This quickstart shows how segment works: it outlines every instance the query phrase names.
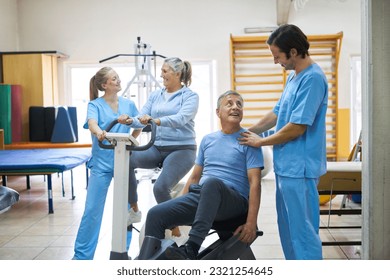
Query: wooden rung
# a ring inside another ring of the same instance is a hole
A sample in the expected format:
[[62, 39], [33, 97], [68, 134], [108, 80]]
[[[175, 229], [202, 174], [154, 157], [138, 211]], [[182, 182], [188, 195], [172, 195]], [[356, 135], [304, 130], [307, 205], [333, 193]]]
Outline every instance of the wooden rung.
[[236, 78], [250, 78], [267, 77], [283, 77], [283, 73], [268, 73], [264, 74], [238, 74], [237, 73]]
[[267, 48], [269, 52], [269, 48], [265, 41], [263, 42], [257, 42], [243, 43], [239, 43], [235, 42], [231, 43], [231, 50], [238, 50], [255, 49], [263, 49], [266, 50]]
[[259, 44], [253, 44], [249, 45], [235, 45], [232, 49], [232, 53], [236, 54], [243, 53], [265, 53], [270, 55], [270, 52], [268, 46], [264, 46]]
[[328, 56], [333, 57], [335, 56], [335, 52], [310, 52], [310, 56], [315, 58], [317, 56]]
[[246, 107], [245, 106], [244, 111], [257, 111], [264, 110], [262, 111], [266, 110], [268, 111], [273, 109], [273, 106], [265, 106], [263, 107]]
[[334, 153], [330, 154], [327, 154], [327, 158], [337, 158], [336, 154], [332, 154]]
[[261, 90], [262, 89], [256, 90], [248, 90], [242, 89], [244, 90], [239, 90], [240, 94], [263, 94], [272, 93], [270, 94], [275, 93], [282, 93], [283, 89], [277, 89]]
[[328, 142], [326, 148], [328, 150], [335, 150], [336, 148], [335, 144], [328, 145], [330, 144]]
[[[265, 59], [256, 59], [258, 60], [252, 59], [253, 60], [246, 59], [242, 59], [237, 61], [236, 60], [234, 61], [235, 65], [234, 67], [237, 68], [237, 66], [244, 67], [246, 65], [254, 65], [255, 67], [259, 67], [259, 65], [264, 64]], [[236, 69], [235, 69], [235, 71], [240, 71]]]
[[252, 102], [275, 102], [279, 100], [279, 98], [244, 98], [245, 103]]
[[230, 38], [231, 42], [237, 43], [244, 42], [246, 43], [251, 42], [263, 42], [265, 43], [268, 37], [269, 36], [234, 36], [231, 34]]
[[329, 42], [327, 43], [311, 43], [310, 45], [310, 49], [317, 49], [319, 48], [323, 49], [327, 49], [332, 48], [330, 49], [337, 48], [337, 43], [333, 42]]
[[233, 86], [240, 86], [247, 85], [245, 86], [258, 85], [283, 85], [283, 81], [265, 81], [263, 82], [234, 82]]
[[269, 54], [237, 54], [237, 53], [233, 55], [233, 59], [235, 60], [252, 59], [263, 58], [267, 58], [267, 59], [271, 57]]
[[269, 49], [268, 45], [266, 44], [266, 40], [256, 41], [258, 40], [250, 41], [252, 40], [245, 42], [231, 42], [234, 48], [236, 47], [240, 48], [241, 47], [245, 47], [252, 46], [257, 48], [262, 47], [260, 48], [265, 48]]
[[336, 75], [336, 71], [332, 71], [331, 69], [326, 69], [328, 70], [324, 70], [324, 74], [328, 76], [331, 76]]

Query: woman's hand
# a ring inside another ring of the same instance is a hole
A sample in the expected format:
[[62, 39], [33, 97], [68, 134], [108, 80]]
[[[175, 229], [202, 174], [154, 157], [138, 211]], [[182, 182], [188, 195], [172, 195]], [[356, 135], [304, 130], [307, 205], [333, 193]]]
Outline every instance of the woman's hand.
[[254, 133], [249, 131], [246, 131], [239, 134], [243, 137], [237, 139], [241, 145], [246, 145], [254, 147], [261, 147], [262, 145], [262, 138], [258, 135]]
[[133, 119], [128, 115], [126, 114], [124, 114], [118, 117], [118, 123], [122, 124], [126, 124], [129, 125], [133, 123]]
[[144, 115], [138, 118], [141, 123], [141, 124], [146, 125], [148, 124], [151, 119], [152, 121], [152, 117], [148, 115]]
[[103, 130], [102, 131], [95, 134], [99, 141], [103, 141], [105, 139], [106, 135], [106, 132], [107, 131]]

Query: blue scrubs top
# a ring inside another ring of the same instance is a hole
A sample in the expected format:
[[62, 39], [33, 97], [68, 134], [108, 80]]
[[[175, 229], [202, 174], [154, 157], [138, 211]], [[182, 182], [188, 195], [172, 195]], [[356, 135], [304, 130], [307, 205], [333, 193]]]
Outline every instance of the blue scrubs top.
[[325, 123], [328, 99], [328, 85], [326, 77], [320, 67], [316, 64], [312, 64], [296, 76], [294, 71], [291, 72], [287, 80], [285, 88], [280, 99], [273, 110], [277, 117], [276, 132], [284, 127], [287, 123], [302, 124], [307, 126], [306, 132], [298, 138], [283, 144], [274, 145], [274, 170], [277, 175], [282, 176], [296, 178], [318, 178], [326, 172], [326, 125]]
[[[101, 129], [105, 130], [109, 125], [113, 121], [123, 114], [126, 114], [132, 117], [138, 116], [138, 110], [136, 107], [134, 102], [126, 98], [120, 96], [118, 100], [118, 111], [115, 113], [102, 97], [101, 97], [89, 102], [88, 107], [86, 121], [83, 128], [88, 129], [88, 119], [95, 119]], [[114, 165], [114, 154], [113, 149], [107, 149], [101, 148], [98, 144], [98, 138], [92, 134], [92, 157], [88, 164], [88, 168], [93, 168], [102, 172], [112, 172]], [[129, 125], [117, 124], [109, 131], [115, 133], [130, 133], [130, 127], [134, 127], [134, 125]], [[105, 139], [104, 144], [109, 144]]]

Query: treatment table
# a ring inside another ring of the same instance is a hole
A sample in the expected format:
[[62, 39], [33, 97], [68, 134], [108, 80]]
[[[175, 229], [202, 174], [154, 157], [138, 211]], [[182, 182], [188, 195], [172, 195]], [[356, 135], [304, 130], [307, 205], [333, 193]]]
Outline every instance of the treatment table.
[[[340, 194], [342, 195], [361, 194], [362, 190], [362, 161], [347, 161], [345, 162], [327, 162], [327, 173], [321, 176], [317, 188], [320, 195], [329, 195], [331, 196]], [[329, 208], [320, 210], [320, 215], [328, 215], [329, 219], [331, 215], [361, 215], [361, 208], [353, 209], [349, 209], [342, 207], [339, 209], [332, 208], [332, 200], [330, 199]], [[361, 241], [331, 241], [329, 242], [323, 242], [323, 245], [333, 246], [334, 245], [361, 245]], [[328, 225], [320, 228], [340, 228], [344, 229], [349, 228], [361, 228], [361, 226], [356, 226], [344, 225], [331, 227], [328, 219]]]
[[[3, 185], [6, 186], [6, 176], [19, 176], [42, 175], [47, 175], [48, 202], [49, 214], [54, 214], [52, 188], [52, 180], [51, 175], [55, 173], [62, 173], [69, 170], [71, 171], [71, 183], [72, 199], [74, 199], [73, 178], [72, 169], [82, 164], [86, 164], [91, 157], [91, 148], [55, 148], [53, 149], [34, 149], [12, 150], [0, 150], [0, 175], [3, 176]], [[86, 167], [86, 177], [88, 183], [88, 170]], [[27, 185], [29, 189], [29, 181]]]

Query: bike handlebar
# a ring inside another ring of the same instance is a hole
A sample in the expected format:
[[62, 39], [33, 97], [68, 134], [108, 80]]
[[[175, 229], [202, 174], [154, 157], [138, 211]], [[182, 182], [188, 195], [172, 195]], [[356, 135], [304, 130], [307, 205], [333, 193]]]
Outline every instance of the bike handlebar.
[[[147, 144], [141, 146], [129, 145], [126, 146], [126, 150], [137, 151], [141, 151], [149, 149], [154, 143], [156, 136], [156, 123], [152, 120], [151, 119], [148, 123], [151, 127], [151, 138]], [[115, 148], [115, 144], [105, 144], [101, 141], [99, 139], [99, 145], [101, 148], [108, 149], [113, 149]], [[106, 129], [107, 133], [108, 132], [117, 124], [118, 124], [118, 120], [116, 119], [110, 123]]]

